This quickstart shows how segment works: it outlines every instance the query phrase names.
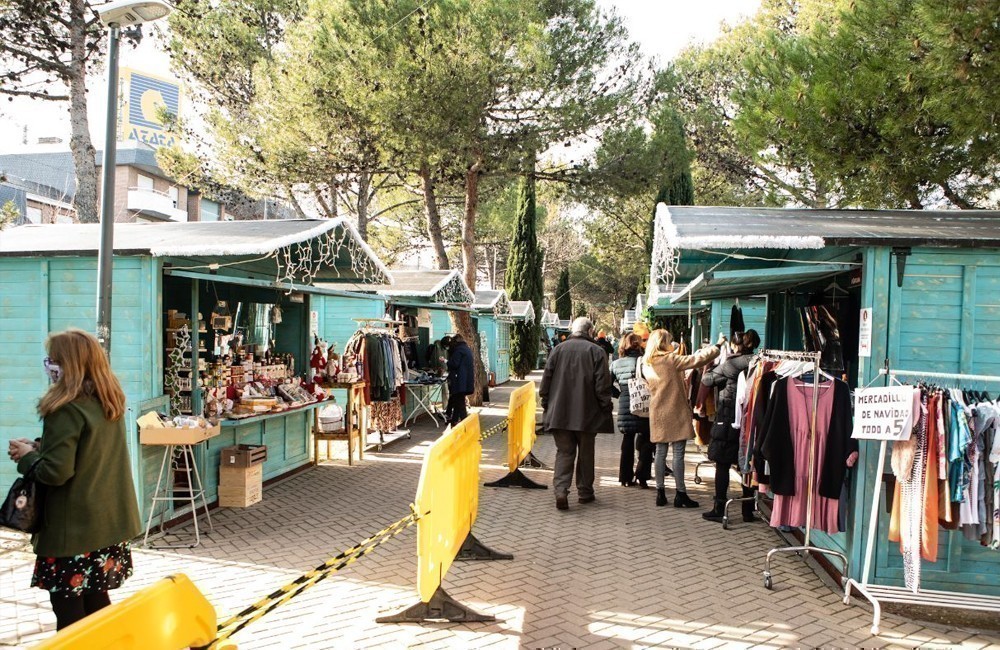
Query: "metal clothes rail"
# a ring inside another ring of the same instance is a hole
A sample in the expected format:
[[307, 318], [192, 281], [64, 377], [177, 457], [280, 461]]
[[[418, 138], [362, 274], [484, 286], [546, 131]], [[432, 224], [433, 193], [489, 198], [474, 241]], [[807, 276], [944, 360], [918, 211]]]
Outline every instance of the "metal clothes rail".
[[[843, 603], [850, 604], [853, 589], [871, 603], [873, 611], [872, 635], [878, 635], [880, 631], [881, 603], [886, 602], [993, 612], [1000, 612], [1000, 596], [920, 589], [916, 591], [901, 586], [870, 584], [870, 579], [875, 537], [878, 531], [881, 492], [887, 447], [887, 441], [883, 440], [880, 445], [879, 457], [874, 488], [862, 576], [860, 581], [852, 579], [845, 581]], [[883, 369], [878, 373], [900, 383], [896, 377], [945, 380], [956, 383], [1000, 383], [1000, 376]]]
[[807, 486], [806, 521], [804, 531], [804, 540], [802, 546], [776, 547], [771, 549], [766, 556], [763, 574], [765, 588], [771, 589], [773, 585], [771, 569], [771, 560], [777, 553], [794, 553], [803, 557], [813, 554], [820, 554], [839, 558], [843, 565], [843, 577], [849, 574], [849, 561], [845, 554], [835, 550], [811, 545], [811, 532], [813, 515], [815, 484], [816, 429], [819, 400], [820, 366], [821, 352], [794, 352], [775, 350], [766, 350], [760, 354], [761, 360], [774, 361], [810, 361], [813, 365], [813, 403], [808, 445], [809, 451]]

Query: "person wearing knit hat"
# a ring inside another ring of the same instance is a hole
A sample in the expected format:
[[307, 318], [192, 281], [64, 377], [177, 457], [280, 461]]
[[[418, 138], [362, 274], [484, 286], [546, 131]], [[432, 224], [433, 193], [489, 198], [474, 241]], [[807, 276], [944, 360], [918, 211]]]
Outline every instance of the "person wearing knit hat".
[[633, 327], [633, 332], [638, 335], [639, 335], [642, 340], [644, 345], [648, 341], [650, 334], [650, 330], [648, 325], [644, 321], [640, 321], [635, 323]]

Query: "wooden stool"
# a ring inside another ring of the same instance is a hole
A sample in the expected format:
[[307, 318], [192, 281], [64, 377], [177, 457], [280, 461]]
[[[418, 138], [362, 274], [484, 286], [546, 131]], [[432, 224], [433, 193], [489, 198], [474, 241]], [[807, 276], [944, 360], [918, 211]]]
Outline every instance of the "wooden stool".
[[346, 440], [348, 444], [348, 465], [353, 465], [354, 448], [357, 447], [359, 461], [363, 460], [363, 454], [366, 443], [367, 433], [367, 428], [364, 415], [364, 381], [352, 384], [336, 384], [328, 385], [329, 388], [346, 389], [348, 394], [347, 401], [347, 407], [344, 414], [345, 428], [338, 431], [332, 432], [321, 432], [319, 424], [319, 408], [314, 409], [314, 425], [313, 429], [314, 447], [314, 464], [318, 464], [319, 460], [318, 450], [320, 441], [327, 441], [327, 459], [330, 459], [330, 441], [341, 440]]

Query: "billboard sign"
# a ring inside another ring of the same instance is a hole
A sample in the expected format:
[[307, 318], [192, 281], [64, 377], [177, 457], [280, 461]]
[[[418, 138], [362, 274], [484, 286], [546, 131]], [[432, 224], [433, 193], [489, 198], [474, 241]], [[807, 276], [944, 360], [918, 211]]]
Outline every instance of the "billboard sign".
[[177, 134], [168, 130], [161, 120], [163, 111], [179, 117], [182, 91], [180, 82], [127, 68], [121, 70], [123, 107], [120, 139], [126, 141], [139, 141], [154, 147], [179, 145], [179, 138]]

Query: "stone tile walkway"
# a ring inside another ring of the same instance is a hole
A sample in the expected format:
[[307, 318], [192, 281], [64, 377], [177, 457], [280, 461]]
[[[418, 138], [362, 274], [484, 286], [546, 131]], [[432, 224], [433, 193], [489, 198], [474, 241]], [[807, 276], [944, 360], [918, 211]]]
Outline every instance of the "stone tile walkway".
[[[764, 524], [735, 523], [729, 532], [702, 520], [699, 511], [654, 507], [654, 493], [616, 485], [620, 437], [602, 434], [597, 440], [597, 502], [557, 513], [551, 490], [482, 489], [475, 533], [486, 545], [515, 555], [513, 561], [456, 563], [445, 579], [445, 588], [455, 599], [498, 618], [495, 624], [379, 625], [374, 618], [415, 603], [415, 532], [412, 528], [343, 572], [338, 573], [235, 636], [241, 648], [481, 648], [814, 647], [823, 646], [1000, 648], [1000, 636], [885, 617], [880, 638], [870, 637], [871, 615], [863, 605], [844, 606], [830, 585], [801, 560], [784, 557], [774, 564], [775, 590], [766, 591], [760, 574], [766, 550], [784, 542]], [[115, 601], [167, 575], [182, 572], [191, 577], [216, 607], [222, 619], [407, 513], [424, 453], [439, 431], [425, 422], [413, 430], [413, 438], [400, 440], [352, 467], [335, 460], [266, 489], [264, 501], [250, 509], [218, 509], [213, 515], [215, 530], [198, 549], [180, 551], [135, 551], [136, 576], [114, 595]], [[0, 647], [26, 647], [51, 634], [55, 624], [44, 591], [27, 589], [33, 557], [20, 536], [0, 536]], [[481, 470], [484, 483], [504, 475], [505, 437], [496, 435], [485, 442]], [[494, 405], [481, 411], [484, 428], [504, 417], [506, 397], [517, 382], [494, 391]], [[555, 455], [551, 437], [541, 436], [535, 454], [550, 465]], [[706, 485], [690, 487], [693, 498], [708, 502], [711, 470], [705, 472]], [[549, 484], [552, 475], [544, 470], [526, 470], [537, 481]], [[688, 454], [689, 476], [699, 455]]]

